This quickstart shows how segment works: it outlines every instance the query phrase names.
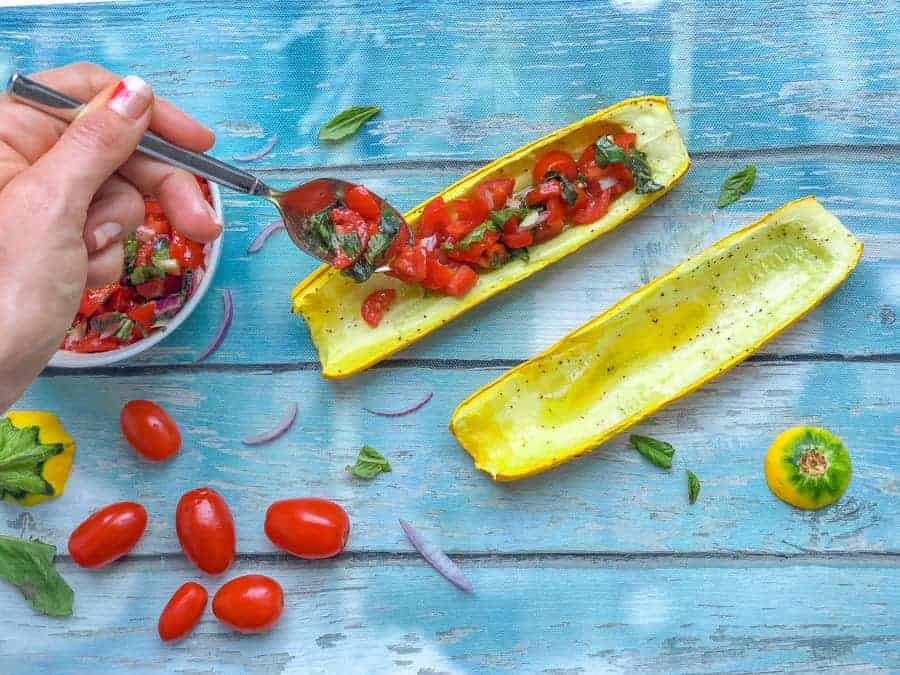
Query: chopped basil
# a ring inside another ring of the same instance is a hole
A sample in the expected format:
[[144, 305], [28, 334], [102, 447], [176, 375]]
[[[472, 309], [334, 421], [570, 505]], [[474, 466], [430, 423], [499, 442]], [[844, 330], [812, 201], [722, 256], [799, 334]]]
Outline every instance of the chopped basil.
[[331, 209], [337, 205], [332, 204], [310, 216], [307, 220], [308, 232], [307, 242], [311, 245], [312, 253], [318, 257], [324, 259], [328, 258], [332, 251], [332, 246], [333, 224], [331, 218]]
[[755, 165], [749, 164], [742, 169], [734, 173], [726, 178], [722, 185], [719, 198], [717, 204], [718, 208], [724, 208], [735, 202], [743, 195], [750, 191], [755, 181], [757, 169]]
[[54, 565], [55, 547], [36, 540], [24, 540], [0, 534], [0, 576], [18, 588], [33, 609], [48, 616], [63, 617], [71, 616], [73, 610], [74, 592], [59, 574]]
[[329, 120], [320, 130], [318, 136], [319, 140], [332, 141], [341, 140], [356, 133], [364, 123], [381, 111], [380, 106], [355, 106], [342, 111]]
[[521, 248], [515, 248], [509, 249], [510, 260], [517, 259], [521, 260], [527, 264], [530, 259], [530, 255], [529, 251], [527, 247], [523, 247]]
[[649, 166], [646, 159], [646, 155], [635, 148], [631, 153], [625, 156], [624, 164], [631, 170], [635, 185], [635, 192], [639, 194], [649, 194], [661, 190], [664, 186], [652, 180]]
[[370, 238], [364, 253], [353, 265], [343, 271], [348, 276], [359, 282], [367, 280], [381, 263], [383, 257], [397, 236], [403, 223], [402, 219], [389, 207], [384, 206], [378, 232]]
[[671, 468], [672, 460], [675, 450], [671, 444], [648, 437], [637, 435], [631, 435], [629, 440], [631, 445], [641, 454], [652, 463], [662, 468]]
[[700, 482], [695, 473], [689, 470], [686, 470], [688, 489], [689, 503], [694, 504], [698, 499], [701, 487]]
[[573, 182], [569, 180], [559, 173], [554, 171], [555, 172], [548, 172], [545, 176], [544, 182], [550, 179], [555, 179], [560, 183], [562, 190], [562, 196], [569, 207], [573, 206], [576, 202], [578, 198], [578, 193]]
[[124, 270], [126, 275], [130, 275], [134, 268], [135, 259], [136, 259], [140, 244], [135, 234], [131, 232], [126, 238], [124, 242]]
[[165, 278], [165, 272], [154, 265], [143, 265], [134, 269], [129, 276], [130, 283], [136, 286], [155, 278]]
[[499, 229], [492, 220], [488, 219], [471, 231], [457, 244], [456, 249], [465, 251], [472, 245], [481, 242], [488, 231], [496, 231]]
[[604, 167], [612, 163], [620, 163], [625, 162], [626, 156], [624, 149], [613, 142], [610, 136], [600, 136], [595, 143], [595, 161], [598, 167]]
[[512, 208], [510, 207], [491, 212], [489, 215], [490, 220], [496, 227], [496, 229], [500, 230], [504, 227], [507, 220], [514, 216], [521, 218], [523, 218], [532, 210], [527, 208]]
[[46, 460], [64, 451], [63, 444], [42, 444], [39, 439], [39, 428], [35, 426], [16, 427], [9, 418], [3, 417], [0, 421], [0, 500], [6, 497], [20, 499], [30, 494], [37, 495], [48, 495], [53, 493], [53, 488], [43, 477], [43, 468]]
[[391, 467], [387, 459], [376, 450], [366, 444], [360, 451], [357, 459], [354, 465], [347, 465], [346, 470], [354, 476], [358, 478], [369, 480], [375, 477], [382, 472], [391, 472]]
[[128, 319], [127, 315], [120, 312], [106, 312], [93, 317], [90, 321], [91, 329], [99, 333], [101, 337], [108, 337], [117, 334], [121, 329], [123, 323]]
[[121, 323], [120, 327], [114, 334], [114, 336], [121, 341], [127, 341], [131, 337], [135, 322], [131, 319], [126, 317]]

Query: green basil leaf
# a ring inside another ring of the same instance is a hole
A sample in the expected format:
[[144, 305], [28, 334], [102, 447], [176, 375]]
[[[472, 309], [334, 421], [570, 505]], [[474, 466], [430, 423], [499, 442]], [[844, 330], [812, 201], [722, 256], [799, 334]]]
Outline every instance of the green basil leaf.
[[527, 247], [520, 248], [509, 249], [510, 260], [517, 259], [522, 260], [522, 262], [527, 264], [530, 260], [530, 255], [529, 251]]
[[349, 276], [359, 283], [371, 277], [375, 270], [381, 263], [383, 257], [399, 233], [403, 222], [391, 208], [385, 206], [382, 210], [382, 216], [377, 233], [370, 238], [364, 254], [352, 265], [343, 271], [345, 275]]
[[118, 329], [114, 334], [114, 336], [121, 341], [127, 341], [131, 337], [133, 328], [135, 324], [133, 320], [126, 317], [121, 323]]
[[574, 206], [578, 198], [578, 193], [573, 182], [570, 181], [558, 172], [553, 171], [545, 174], [544, 182], [550, 179], [555, 179], [561, 184], [562, 192], [562, 197], [568, 206]]
[[136, 286], [155, 278], [165, 278], [165, 272], [154, 265], [144, 265], [136, 268], [132, 271], [129, 277], [129, 280], [132, 285]]
[[9, 418], [5, 417], [0, 420], [0, 500], [8, 497], [20, 499], [30, 494], [39, 495], [48, 495], [53, 493], [53, 488], [42, 476], [43, 467], [46, 460], [61, 453], [64, 448], [62, 444], [44, 444], [39, 441], [39, 430], [38, 426], [16, 427]]
[[694, 504], [698, 499], [701, 487], [700, 482], [696, 474], [689, 470], [686, 470], [688, 489], [689, 503]]
[[379, 106], [356, 106], [342, 111], [329, 120], [320, 130], [318, 136], [319, 140], [330, 141], [341, 140], [356, 133], [364, 123], [376, 115], [382, 110]]
[[675, 450], [670, 444], [648, 437], [637, 435], [631, 435], [629, 440], [631, 445], [642, 455], [652, 463], [662, 468], [671, 468], [672, 460]]
[[628, 167], [632, 174], [635, 185], [635, 192], [639, 194], [647, 194], [661, 190], [664, 186], [652, 180], [651, 172], [644, 153], [634, 148], [630, 154], [626, 155], [624, 163]]
[[595, 143], [595, 163], [600, 167], [604, 167], [612, 163], [621, 163], [625, 161], [626, 155], [624, 149], [614, 143], [610, 136], [600, 136]]
[[735, 202], [743, 195], [750, 191], [755, 181], [757, 170], [755, 165], [749, 164], [742, 169], [734, 173], [726, 178], [722, 185], [717, 203], [718, 208], [724, 208]]
[[360, 451], [355, 464], [346, 466], [346, 470], [355, 477], [368, 480], [372, 479], [382, 472], [391, 472], [391, 467], [387, 459], [376, 450], [370, 446], [366, 445]]
[[126, 275], [130, 275], [134, 268], [135, 261], [139, 248], [139, 241], [134, 233], [130, 233], [126, 238], [124, 242], [124, 270]]
[[514, 216], [520, 217], [520, 219], [525, 217], [530, 210], [527, 208], [514, 208], [510, 207], [491, 212], [489, 215], [490, 220], [498, 231], [501, 231], [505, 225], [507, 220]]
[[17, 587], [32, 607], [42, 614], [59, 617], [72, 616], [74, 593], [71, 588], [55, 569], [53, 562], [56, 551], [55, 547], [36, 540], [26, 540], [0, 535], [0, 576]]
[[490, 218], [474, 229], [459, 242], [456, 247], [459, 250], [465, 251], [472, 245], [481, 242], [488, 231], [497, 231], [497, 227]]
[[123, 323], [128, 319], [127, 315], [120, 312], [107, 312], [93, 317], [90, 321], [90, 327], [104, 338], [114, 335], [121, 329]]

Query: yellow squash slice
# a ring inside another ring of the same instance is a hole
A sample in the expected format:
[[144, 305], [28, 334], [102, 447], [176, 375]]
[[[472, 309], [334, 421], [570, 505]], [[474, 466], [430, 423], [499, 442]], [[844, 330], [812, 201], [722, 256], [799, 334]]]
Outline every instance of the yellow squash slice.
[[[626, 193], [613, 202], [607, 214], [594, 223], [571, 228], [551, 240], [530, 248], [530, 261], [513, 260], [498, 270], [480, 275], [476, 286], [462, 298], [424, 294], [420, 286], [404, 284], [379, 273], [363, 285], [356, 283], [327, 266], [320, 268], [299, 284], [292, 292], [293, 311], [304, 316], [319, 354], [325, 377], [345, 377], [363, 370], [404, 348], [480, 303], [574, 251], [633, 217], [673, 187], [689, 168], [690, 161], [666, 100], [659, 97], [643, 97], [624, 101], [522, 147], [470, 174], [439, 194], [446, 200], [464, 197], [479, 181], [490, 178], [514, 177], [517, 190], [532, 184], [531, 171], [539, 155], [550, 149], [563, 149], [576, 155], [601, 135], [619, 127], [637, 135], [636, 147], [646, 154], [653, 180], [664, 186], [662, 190], [649, 194]], [[397, 288], [398, 297], [377, 328], [372, 328], [361, 319], [360, 310], [363, 301], [373, 290], [387, 287]], [[433, 197], [405, 214], [406, 221], [415, 228], [425, 206]]]
[[863, 245], [811, 196], [784, 205], [752, 225], [726, 237], [630, 295], [544, 352], [515, 368], [460, 403], [452, 417], [450, 429], [478, 466], [497, 480], [514, 480], [544, 471], [588, 451], [737, 364], [820, 302], [850, 274], [860, 258]]

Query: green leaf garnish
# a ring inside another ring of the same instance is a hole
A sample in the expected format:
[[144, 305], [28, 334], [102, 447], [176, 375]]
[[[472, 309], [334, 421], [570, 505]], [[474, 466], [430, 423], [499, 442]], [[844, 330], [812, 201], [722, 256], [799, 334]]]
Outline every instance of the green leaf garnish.
[[646, 159], [646, 154], [634, 148], [631, 153], [626, 155], [624, 162], [631, 172], [635, 185], [635, 192], [639, 194], [647, 194], [661, 190], [664, 186], [652, 180], [649, 166]]
[[612, 163], [621, 163], [625, 161], [626, 155], [624, 149], [613, 142], [610, 136], [600, 136], [595, 143], [595, 163], [600, 167], [604, 167]]
[[516, 208], [510, 207], [491, 212], [488, 217], [498, 231], [502, 230], [506, 223], [511, 217], [516, 216], [520, 218], [524, 218], [528, 214], [531, 209], [525, 208]]
[[700, 482], [696, 474], [689, 470], [686, 470], [688, 489], [689, 502], [693, 504], [697, 501], [701, 487]]
[[136, 286], [155, 278], [165, 278], [165, 272], [154, 265], [144, 265], [135, 268], [128, 277], [131, 284]]
[[124, 242], [124, 270], [126, 275], [130, 275], [134, 268], [135, 261], [139, 248], [139, 241], [134, 233], [130, 233], [126, 238]]
[[38, 426], [16, 427], [9, 418], [3, 417], [0, 421], [0, 500], [7, 497], [20, 499], [30, 494], [39, 495], [49, 495], [53, 493], [53, 488], [42, 476], [43, 467], [46, 460], [61, 453], [65, 447], [61, 444], [44, 444], [39, 441], [39, 430]]
[[757, 170], [755, 165], [749, 164], [742, 169], [734, 173], [726, 178], [722, 185], [717, 203], [718, 208], [724, 208], [735, 202], [743, 195], [750, 191], [755, 181]]
[[342, 111], [329, 120], [320, 130], [318, 136], [319, 140], [328, 141], [334, 141], [341, 140], [356, 133], [364, 123], [382, 111], [380, 106], [356, 106]]
[[575, 204], [578, 198], [578, 193], [573, 182], [569, 180], [560, 173], [554, 171], [546, 173], [544, 180], [555, 179], [560, 183], [562, 190], [562, 196], [567, 205], [571, 207]]
[[490, 219], [488, 219], [474, 229], [459, 242], [456, 247], [459, 250], [465, 251], [472, 245], [481, 242], [488, 231], [497, 231], [498, 229], [494, 222]]
[[366, 281], [381, 263], [384, 255], [397, 236], [403, 223], [391, 208], [384, 206], [378, 232], [370, 238], [364, 253], [353, 265], [343, 271], [343, 273], [358, 282]]
[[0, 576], [17, 587], [29, 603], [36, 611], [49, 616], [64, 617], [72, 615], [74, 596], [73, 590], [59, 574], [53, 564], [56, 551], [55, 547], [36, 540], [26, 540], [0, 535]]
[[354, 476], [358, 478], [369, 480], [383, 472], [391, 472], [391, 467], [387, 459], [376, 450], [367, 445], [362, 447], [355, 464], [346, 466], [346, 470]]
[[509, 249], [510, 260], [517, 259], [521, 260], [527, 264], [530, 260], [530, 255], [529, 251], [527, 247], [523, 247], [521, 248], [517, 248]]
[[631, 445], [642, 455], [654, 464], [662, 468], [671, 468], [672, 460], [675, 450], [671, 444], [648, 437], [637, 435], [631, 435], [629, 440]]

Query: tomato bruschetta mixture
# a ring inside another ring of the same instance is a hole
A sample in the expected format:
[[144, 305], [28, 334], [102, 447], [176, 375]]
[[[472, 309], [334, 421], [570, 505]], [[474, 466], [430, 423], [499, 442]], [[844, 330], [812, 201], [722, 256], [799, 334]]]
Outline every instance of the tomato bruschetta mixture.
[[[125, 239], [124, 273], [119, 281], [94, 289], [87, 289], [83, 292], [77, 315], [61, 345], [62, 350], [86, 353], [110, 351], [136, 342], [165, 327], [180, 310], [199, 285], [206, 268], [205, 246], [190, 239], [172, 227], [158, 204], [149, 197], [145, 199], [145, 223]], [[197, 179], [207, 200], [211, 203], [209, 187], [203, 179]]]
[[[539, 157], [532, 170], [533, 185], [515, 192], [514, 178], [487, 179], [476, 185], [468, 196], [446, 202], [439, 196], [426, 205], [414, 234], [402, 226], [382, 259], [390, 268], [389, 274], [407, 283], [419, 284], [429, 291], [458, 297], [466, 294], [476, 284], [479, 274], [489, 272], [515, 259], [528, 260], [528, 248], [557, 236], [567, 228], [593, 223], [605, 215], [614, 199], [631, 190], [645, 195], [663, 188], [652, 179], [645, 155], [635, 148], [636, 134], [624, 132], [604, 135], [583, 150], [577, 158], [562, 150], [551, 150]], [[375, 328], [396, 297], [394, 289], [378, 289], [366, 298], [361, 309], [362, 319]], [[347, 227], [342, 223], [376, 223], [361, 209], [355, 209], [348, 194], [347, 204], [330, 210], [334, 228]], [[366, 210], [378, 215], [377, 205], [366, 205]], [[353, 190], [368, 195], [364, 187], [358, 186]]]

